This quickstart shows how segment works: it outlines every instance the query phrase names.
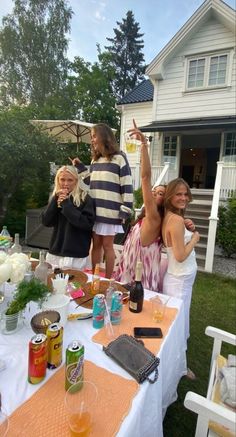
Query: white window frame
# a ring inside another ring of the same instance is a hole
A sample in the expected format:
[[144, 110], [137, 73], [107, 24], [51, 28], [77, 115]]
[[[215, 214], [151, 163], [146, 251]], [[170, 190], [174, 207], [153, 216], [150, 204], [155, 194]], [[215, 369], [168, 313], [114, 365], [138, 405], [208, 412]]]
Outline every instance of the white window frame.
[[[232, 71], [232, 62], [233, 50], [226, 50], [226, 51], [206, 53], [202, 54], [197, 54], [185, 57], [185, 83], [184, 92], [195, 92], [205, 90], [209, 90], [223, 88], [230, 86], [231, 82], [231, 76], [230, 72]], [[210, 68], [211, 58], [212, 58], [222, 56], [227, 56], [226, 69], [226, 73], [225, 82], [221, 84], [217, 84], [209, 85], [209, 80]], [[197, 87], [198, 86], [192, 87], [188, 87], [189, 76], [190, 62], [195, 60], [196, 61], [204, 58], [205, 62], [203, 84], [204, 85]]]
[[[224, 132], [223, 152], [222, 157], [224, 162], [236, 163], [236, 132], [234, 131]], [[232, 140], [232, 144], [228, 146], [231, 149], [229, 154], [226, 154], [226, 149], [228, 139], [229, 140], [228, 136], [231, 135], [232, 137], [231, 142]]]
[[[177, 170], [178, 166], [178, 160], [179, 140], [179, 136], [176, 134], [174, 134], [164, 133], [163, 138], [163, 164], [167, 163], [165, 162], [170, 162], [170, 168], [173, 170]], [[164, 155], [164, 149], [166, 136], [170, 138], [169, 152], [172, 147], [173, 138], [176, 138], [176, 151], [175, 155]]]

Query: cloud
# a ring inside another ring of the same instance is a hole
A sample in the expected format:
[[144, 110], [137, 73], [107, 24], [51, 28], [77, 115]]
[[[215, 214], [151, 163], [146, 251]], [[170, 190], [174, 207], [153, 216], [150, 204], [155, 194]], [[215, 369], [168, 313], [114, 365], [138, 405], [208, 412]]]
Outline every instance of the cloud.
[[105, 21], [106, 19], [105, 15], [102, 14], [101, 11], [97, 10], [96, 12], [95, 10], [95, 18], [99, 21]]

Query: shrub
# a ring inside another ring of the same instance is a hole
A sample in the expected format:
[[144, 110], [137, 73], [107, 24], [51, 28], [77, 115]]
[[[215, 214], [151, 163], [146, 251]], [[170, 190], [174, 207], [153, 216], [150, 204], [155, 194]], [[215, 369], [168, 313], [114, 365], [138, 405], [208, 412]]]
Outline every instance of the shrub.
[[236, 225], [236, 198], [228, 199], [226, 206], [220, 206], [219, 211], [219, 220], [218, 224], [216, 240], [218, 245], [222, 248], [223, 254], [229, 257], [236, 253], [236, 231], [235, 233]]
[[142, 191], [141, 187], [136, 190], [134, 190], [134, 206], [133, 204], [134, 209], [137, 208], [141, 208], [141, 207], [143, 204], [143, 198]]

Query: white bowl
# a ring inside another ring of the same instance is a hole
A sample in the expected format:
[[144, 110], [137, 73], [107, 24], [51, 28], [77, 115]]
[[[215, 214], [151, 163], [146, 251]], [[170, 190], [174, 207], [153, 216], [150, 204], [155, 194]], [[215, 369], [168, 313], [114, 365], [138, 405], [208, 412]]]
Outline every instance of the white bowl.
[[54, 294], [56, 295], [51, 295], [43, 304], [42, 306], [43, 310], [55, 310], [59, 312], [60, 314], [60, 324], [64, 327], [67, 321], [68, 309], [68, 308], [70, 300], [70, 297], [66, 295], [60, 294]]

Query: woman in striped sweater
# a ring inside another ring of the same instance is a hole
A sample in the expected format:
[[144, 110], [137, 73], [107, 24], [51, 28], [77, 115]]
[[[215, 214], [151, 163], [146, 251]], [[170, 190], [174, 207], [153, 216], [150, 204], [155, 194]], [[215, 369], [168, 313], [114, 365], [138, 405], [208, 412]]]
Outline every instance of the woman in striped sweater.
[[[83, 179], [85, 183], [90, 183], [90, 195], [94, 199], [96, 207], [96, 219], [93, 231], [92, 266], [94, 270], [96, 264], [101, 261], [102, 247], [104, 251], [106, 270], [105, 274], [108, 279], [112, 276], [114, 266], [115, 256], [113, 245], [115, 234], [123, 232], [122, 224], [128, 217], [131, 212], [133, 201], [133, 192], [131, 172], [126, 155], [120, 151], [114, 135], [112, 129], [104, 123], [99, 123], [93, 127], [91, 131], [92, 161], [90, 167], [90, 174]], [[79, 173], [87, 170], [83, 163], [77, 157], [71, 161], [77, 168]]]

